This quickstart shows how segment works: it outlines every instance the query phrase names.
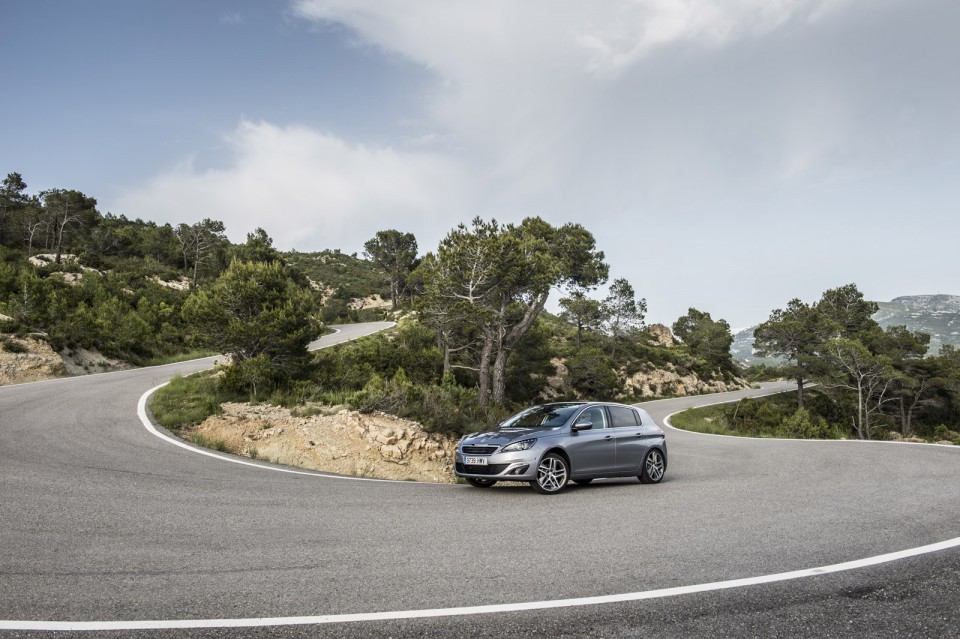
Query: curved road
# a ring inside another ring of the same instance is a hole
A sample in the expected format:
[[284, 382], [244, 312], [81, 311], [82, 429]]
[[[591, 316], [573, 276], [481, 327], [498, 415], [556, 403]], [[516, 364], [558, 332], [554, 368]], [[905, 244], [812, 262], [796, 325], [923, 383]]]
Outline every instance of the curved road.
[[[3, 387], [0, 395], [0, 635], [37, 636], [56, 629], [80, 636], [525, 636], [884, 636], [959, 637], [960, 627], [960, 448], [857, 442], [805, 442], [724, 438], [669, 430], [670, 466], [663, 484], [643, 487], [636, 480], [595, 482], [554, 497], [539, 496], [527, 487], [504, 485], [483, 492], [467, 486], [358, 481], [319, 475], [286, 473], [213, 459], [170, 444], [145, 430], [135, 411], [141, 394], [173, 376], [211, 366], [211, 359], [145, 369]], [[884, 563], [795, 579], [646, 599], [497, 612], [377, 620], [364, 614], [590, 598], [700, 585], [833, 565], [951, 540], [952, 547]], [[763, 390], [647, 403], [644, 407], [662, 424], [667, 415], [690, 406], [783, 389], [771, 384]], [[321, 340], [321, 346], [353, 338], [384, 325], [356, 325]]]

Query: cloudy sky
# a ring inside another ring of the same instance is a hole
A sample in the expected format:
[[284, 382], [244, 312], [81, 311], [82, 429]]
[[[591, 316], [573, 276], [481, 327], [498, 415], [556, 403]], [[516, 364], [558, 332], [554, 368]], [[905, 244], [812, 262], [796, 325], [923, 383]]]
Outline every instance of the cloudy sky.
[[578, 221], [593, 232], [616, 277], [626, 277], [649, 304], [648, 320], [671, 323], [692, 305], [739, 327], [759, 322], [794, 296], [812, 302], [826, 289], [854, 281], [871, 299], [938, 292], [960, 294], [960, 81], [960, 4], [953, 0], [484, 0], [331, 0], [251, 1], [0, 0], [0, 53], [6, 64], [0, 110], [0, 173], [21, 172], [31, 193], [51, 187], [76, 188], [98, 199], [101, 211], [165, 222], [223, 219], [233, 240], [262, 225], [281, 249], [358, 251], [377, 230], [395, 228], [416, 233], [422, 251], [432, 250], [450, 228], [477, 215], [509, 222], [538, 214], [555, 224]]

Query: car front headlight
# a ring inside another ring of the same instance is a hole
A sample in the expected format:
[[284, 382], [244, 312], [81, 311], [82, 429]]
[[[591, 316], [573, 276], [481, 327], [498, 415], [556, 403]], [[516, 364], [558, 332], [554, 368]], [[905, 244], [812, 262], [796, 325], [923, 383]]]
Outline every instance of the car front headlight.
[[512, 443], [503, 447], [500, 452], [516, 452], [528, 450], [533, 447], [537, 440], [534, 438]]

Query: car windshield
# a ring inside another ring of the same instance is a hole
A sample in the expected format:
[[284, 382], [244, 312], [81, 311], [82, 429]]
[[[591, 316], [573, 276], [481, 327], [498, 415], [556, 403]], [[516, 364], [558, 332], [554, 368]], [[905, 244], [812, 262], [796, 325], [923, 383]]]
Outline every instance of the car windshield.
[[499, 428], [551, 428], [560, 426], [568, 420], [572, 413], [581, 408], [584, 404], [574, 403], [568, 404], [553, 404], [530, 407], [510, 418], [501, 424]]

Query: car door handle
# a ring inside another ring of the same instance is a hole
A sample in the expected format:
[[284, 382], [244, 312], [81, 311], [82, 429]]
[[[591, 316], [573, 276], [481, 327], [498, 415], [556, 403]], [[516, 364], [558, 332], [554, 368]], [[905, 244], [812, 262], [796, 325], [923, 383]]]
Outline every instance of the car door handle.
[[603, 438], [607, 441], [613, 440], [612, 439], [614, 438], [610, 435], [608, 435]]
[[636, 432], [636, 437], [641, 437], [641, 438], [645, 436], [643, 432], [638, 432], [637, 434]]

